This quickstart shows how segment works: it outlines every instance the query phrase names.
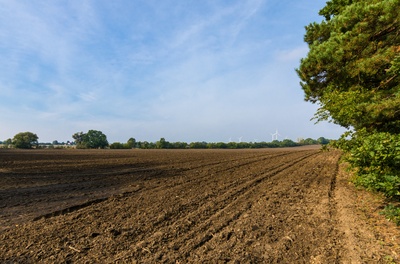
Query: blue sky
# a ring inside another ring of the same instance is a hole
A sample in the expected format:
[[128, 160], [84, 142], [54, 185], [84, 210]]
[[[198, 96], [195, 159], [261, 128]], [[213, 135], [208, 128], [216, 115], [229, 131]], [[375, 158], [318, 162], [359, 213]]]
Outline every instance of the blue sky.
[[162, 0], [119, 0], [50, 1], [0, 0], [0, 125], [0, 140], [11, 138], [18, 132], [30, 131], [38, 134], [40, 142], [63, 141], [72, 140], [72, 134], [91, 129], [100, 130], [107, 135], [109, 142], [126, 142], [131, 136], [141, 141], [156, 141], [163, 137], [169, 141], [205, 141], [209, 142], [248, 141], [271, 141], [271, 135], [277, 128], [282, 138], [337, 138], [345, 130], [335, 125], [310, 121], [318, 107], [302, 100], [304, 96], [294, 69], [298, 67], [300, 59], [307, 55], [307, 45], [303, 42], [304, 26], [314, 21], [322, 21], [317, 12], [324, 6], [325, 1], [249, 0]]

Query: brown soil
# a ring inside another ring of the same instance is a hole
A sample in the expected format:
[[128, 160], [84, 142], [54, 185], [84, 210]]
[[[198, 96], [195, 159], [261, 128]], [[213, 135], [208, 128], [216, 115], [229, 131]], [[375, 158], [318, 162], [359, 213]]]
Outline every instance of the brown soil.
[[383, 202], [376, 196], [356, 189], [348, 183], [348, 177], [338, 164], [339, 152], [322, 152], [317, 149], [293, 148], [294, 149], [231, 150], [0, 150], [0, 263], [384, 263], [400, 261], [400, 229], [378, 214]]

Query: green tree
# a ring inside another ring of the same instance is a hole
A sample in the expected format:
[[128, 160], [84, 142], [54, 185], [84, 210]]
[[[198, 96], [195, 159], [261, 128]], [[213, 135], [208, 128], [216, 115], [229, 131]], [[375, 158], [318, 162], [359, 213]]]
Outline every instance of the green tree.
[[85, 141], [86, 145], [90, 148], [102, 148], [102, 149], [108, 146], [107, 136], [100, 131], [96, 130], [89, 130], [85, 137]]
[[[389, 196], [400, 195], [400, 172], [396, 169], [399, 165], [397, 157], [400, 157], [400, 149], [397, 143], [400, 131], [400, 0], [330, 0], [319, 13], [325, 19], [320, 23], [312, 23], [306, 27], [306, 34], [304, 40], [309, 44], [309, 52], [306, 57], [301, 60], [300, 66], [297, 70], [305, 96], [305, 100], [320, 105], [315, 117], [318, 121], [327, 120], [349, 129], [336, 144], [348, 153], [347, 159], [356, 170], [364, 185], [373, 189], [382, 190]], [[385, 155], [379, 154], [379, 149], [385, 149]]]
[[303, 143], [305, 145], [311, 145], [318, 144], [318, 141], [311, 138], [308, 138], [304, 140]]
[[189, 148], [194, 149], [206, 149], [207, 147], [207, 142], [203, 142], [205, 141], [201, 142], [192, 142], [189, 144]]
[[160, 140], [156, 142], [156, 148], [163, 149], [169, 148], [170, 143], [169, 142], [164, 139], [166, 138], [161, 138]]
[[129, 148], [135, 148], [136, 146], [136, 142], [135, 138], [131, 138], [129, 139], [128, 140], [126, 144], [128, 149]]
[[86, 134], [82, 132], [78, 132], [74, 134], [73, 133], [72, 137], [74, 140], [76, 144], [77, 148], [87, 148], [84, 142], [85, 138], [84, 140]]
[[11, 144], [12, 146], [12, 139], [10, 138], [6, 140], [3, 142], [5, 148], [8, 148]]
[[122, 149], [126, 148], [125, 144], [123, 144], [119, 142], [115, 142], [109, 145], [110, 149]]
[[323, 137], [321, 137], [317, 139], [317, 143], [322, 145], [326, 145], [329, 144], [330, 140]]
[[316, 115], [318, 120], [329, 120], [347, 128], [353, 128], [357, 130], [363, 128], [370, 132], [381, 132], [400, 133], [400, 90], [399, 86], [400, 48], [400, 0], [373, 0], [369, 1], [359, 0], [331, 0], [319, 13], [326, 18], [320, 23], [313, 23], [306, 27], [305, 41], [308, 43], [310, 50], [306, 58], [303, 58], [297, 71], [302, 81], [301, 85], [305, 93], [305, 99], [314, 103], [318, 102], [320, 107]]
[[138, 142], [138, 146], [142, 149], [146, 149], [151, 148], [151, 143], [150, 143], [146, 141], [142, 142]]
[[16, 148], [29, 149], [35, 146], [36, 148], [38, 145], [38, 136], [35, 134], [31, 132], [22, 132], [15, 135], [12, 141], [12, 143]]
[[94, 130], [90, 130], [86, 133], [80, 132], [76, 133], [72, 136], [77, 144], [77, 148], [104, 148], [108, 146], [109, 144], [106, 135], [101, 132], [102, 131]]
[[298, 146], [298, 144], [293, 141], [289, 139], [284, 139], [281, 143], [280, 145], [283, 147], [291, 147]]

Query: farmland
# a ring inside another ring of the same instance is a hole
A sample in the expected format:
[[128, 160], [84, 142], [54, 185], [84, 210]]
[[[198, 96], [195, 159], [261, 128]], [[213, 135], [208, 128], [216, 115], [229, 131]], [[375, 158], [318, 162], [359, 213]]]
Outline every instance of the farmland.
[[390, 226], [396, 233], [389, 238], [370, 227], [355, 202], [361, 194], [352, 189], [338, 163], [340, 153], [335, 151], [323, 152], [314, 147], [285, 149], [229, 150], [0, 150], [0, 262], [33, 263], [76, 263], [256, 263], [337, 263], [382, 262], [390, 258], [395, 260], [398, 255], [399, 230]]

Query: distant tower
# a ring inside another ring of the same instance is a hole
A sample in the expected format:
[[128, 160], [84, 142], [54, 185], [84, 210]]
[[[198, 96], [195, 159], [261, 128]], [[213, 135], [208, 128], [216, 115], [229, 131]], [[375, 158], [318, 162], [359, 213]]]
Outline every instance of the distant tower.
[[272, 140], [272, 141], [277, 140], [278, 140], [278, 136], [280, 136], [280, 133], [279, 135], [277, 128], [276, 131], [273, 135], [271, 132]]

